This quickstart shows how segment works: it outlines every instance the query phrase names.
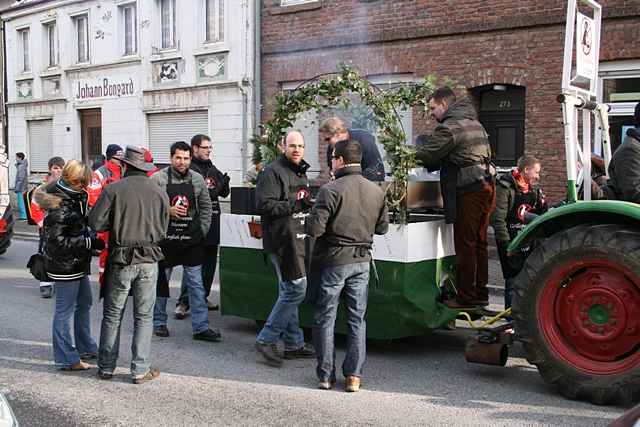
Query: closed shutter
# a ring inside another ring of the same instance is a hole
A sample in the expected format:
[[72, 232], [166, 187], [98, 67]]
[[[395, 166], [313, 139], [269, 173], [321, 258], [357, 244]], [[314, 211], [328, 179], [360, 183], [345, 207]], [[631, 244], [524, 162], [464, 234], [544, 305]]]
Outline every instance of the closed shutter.
[[53, 155], [53, 149], [52, 120], [33, 120], [28, 122], [29, 152], [29, 162], [30, 170], [34, 172], [48, 172], [48, 161]]
[[206, 110], [196, 111], [173, 113], [155, 113], [147, 115], [148, 123], [149, 149], [153, 155], [155, 163], [170, 164], [170, 146], [177, 141], [183, 141], [190, 143], [191, 138], [197, 134], [209, 134], [208, 113], [207, 109]]

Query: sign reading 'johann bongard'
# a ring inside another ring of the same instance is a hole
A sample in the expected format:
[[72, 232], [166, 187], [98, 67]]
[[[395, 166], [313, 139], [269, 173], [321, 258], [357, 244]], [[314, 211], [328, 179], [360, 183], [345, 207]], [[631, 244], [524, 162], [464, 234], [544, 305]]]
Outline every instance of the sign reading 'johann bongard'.
[[132, 78], [128, 77], [103, 77], [105, 78], [81, 79], [76, 81], [75, 84], [74, 98], [79, 101], [112, 98], [117, 98], [134, 96], [136, 91], [136, 87]]

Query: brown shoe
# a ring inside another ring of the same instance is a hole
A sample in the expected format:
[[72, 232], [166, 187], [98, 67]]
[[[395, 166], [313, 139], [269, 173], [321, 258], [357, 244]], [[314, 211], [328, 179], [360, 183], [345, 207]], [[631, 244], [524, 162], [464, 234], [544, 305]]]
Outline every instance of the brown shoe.
[[489, 306], [489, 301], [487, 300], [483, 300], [477, 299], [479, 300], [471, 300], [469, 303], [479, 307], [485, 307]]
[[133, 378], [132, 380], [134, 384], [142, 384], [153, 380], [159, 377], [160, 376], [160, 372], [159, 368], [151, 368], [145, 375], [141, 377]]
[[353, 376], [347, 376], [346, 378], [345, 387], [345, 391], [348, 392], [355, 392], [359, 391], [361, 385], [361, 381], [359, 377]]
[[65, 367], [60, 370], [67, 371], [81, 371], [88, 370], [92, 367], [90, 365], [82, 361], [79, 361], [79, 362], [71, 366]]
[[454, 299], [450, 299], [448, 300], [444, 300], [443, 303], [445, 305], [449, 308], [455, 310], [463, 311], [468, 310], [473, 310], [475, 309], [475, 305], [469, 302], [464, 302], [458, 301]]

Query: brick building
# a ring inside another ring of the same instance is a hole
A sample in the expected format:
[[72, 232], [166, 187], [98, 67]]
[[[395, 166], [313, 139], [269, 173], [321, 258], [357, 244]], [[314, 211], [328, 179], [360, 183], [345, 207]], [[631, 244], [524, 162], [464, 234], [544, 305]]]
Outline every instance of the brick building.
[[[535, 155], [544, 161], [543, 183], [552, 199], [558, 200], [564, 193], [566, 179], [561, 108], [556, 99], [561, 87], [566, 1], [461, 0], [451, 1], [415, 0], [394, 1], [370, 0], [264, 0], [261, 11], [262, 83], [263, 121], [269, 117], [275, 95], [321, 73], [334, 71], [340, 62], [356, 65], [371, 80], [382, 84], [417, 79], [431, 73], [454, 80], [459, 93], [467, 92], [477, 102], [482, 122], [490, 133], [497, 165], [504, 167], [514, 166], [516, 158], [525, 153]], [[614, 147], [618, 144], [624, 127], [629, 125], [633, 107], [640, 99], [640, 2], [624, 0], [601, 0], [603, 15], [599, 86], [600, 100], [612, 103], [611, 131]], [[403, 113], [410, 139], [434, 126], [427, 117], [418, 111]], [[324, 165], [324, 150], [317, 141], [317, 125], [315, 120], [307, 120], [311, 125], [307, 142], [312, 160]]]

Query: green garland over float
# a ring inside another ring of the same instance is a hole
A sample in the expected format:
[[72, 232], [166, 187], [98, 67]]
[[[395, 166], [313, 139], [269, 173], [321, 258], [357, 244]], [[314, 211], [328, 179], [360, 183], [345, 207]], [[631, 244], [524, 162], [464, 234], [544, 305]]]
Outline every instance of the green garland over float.
[[254, 162], [259, 159], [265, 164], [274, 160], [279, 152], [277, 146], [281, 142], [286, 130], [292, 127], [298, 114], [313, 109], [319, 112], [324, 109], [338, 106], [346, 108], [351, 104], [348, 94], [358, 95], [362, 103], [370, 108], [373, 114], [373, 118], [378, 127], [378, 140], [385, 148], [387, 160], [391, 167], [392, 182], [387, 189], [387, 202], [390, 210], [398, 213], [398, 222], [406, 223], [406, 205], [404, 201], [406, 197], [409, 170], [417, 166], [415, 149], [405, 143], [406, 136], [396, 109], [406, 109], [414, 107], [421, 107], [426, 110], [429, 98], [436, 88], [436, 77], [431, 75], [418, 82], [404, 83], [398, 84], [387, 90], [382, 90], [361, 76], [355, 68], [347, 65], [340, 65], [339, 72], [318, 76], [304, 83], [294, 90], [277, 96], [275, 110], [271, 119], [262, 126], [263, 136], [254, 136]]

